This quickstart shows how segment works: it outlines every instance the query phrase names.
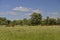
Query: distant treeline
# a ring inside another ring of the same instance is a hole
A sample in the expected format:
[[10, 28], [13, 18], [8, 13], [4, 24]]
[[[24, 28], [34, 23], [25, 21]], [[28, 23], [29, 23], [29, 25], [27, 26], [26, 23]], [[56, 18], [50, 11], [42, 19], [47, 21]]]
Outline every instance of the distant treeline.
[[34, 13], [30, 15], [32, 17], [29, 19], [24, 18], [23, 20], [12, 20], [14, 21], [9, 20], [4, 17], [0, 17], [0, 25], [13, 26], [18, 25], [22, 25], [20, 26], [25, 25], [30, 25], [28, 26], [33, 25], [31, 26], [40, 25], [60, 25], [60, 18], [51, 18], [48, 16], [44, 19], [43, 19], [41, 14], [39, 13], [34, 12]]

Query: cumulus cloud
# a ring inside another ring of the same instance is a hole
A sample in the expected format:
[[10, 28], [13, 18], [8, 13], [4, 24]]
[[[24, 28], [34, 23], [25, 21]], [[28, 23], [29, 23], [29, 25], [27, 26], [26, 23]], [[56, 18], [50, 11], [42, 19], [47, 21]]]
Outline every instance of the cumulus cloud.
[[0, 12], [0, 15], [5, 15], [4, 12]]
[[6, 12], [7, 14], [16, 15], [17, 15], [16, 12], [12, 11], [8, 12]]
[[12, 10], [19, 11], [26, 12], [31, 11], [31, 8], [23, 7], [19, 6], [21, 7], [17, 7]]
[[41, 11], [39, 9], [35, 9], [24, 7], [20, 7], [22, 6], [13, 8], [13, 10], [11, 11], [4, 12], [0, 12], [1, 17], [3, 15], [17, 15], [19, 11], [21, 13], [22, 12], [23, 13], [28, 12], [24, 15], [30, 15], [34, 12], [40, 13]]
[[49, 15], [51, 18], [55, 18], [60, 17], [60, 16], [59, 12], [50, 12]]
[[5, 15], [9, 14], [13, 15], [17, 15], [16, 12], [12, 11], [8, 11], [10, 12], [0, 12], [0, 15]]
[[38, 9], [34, 9], [25, 7], [20, 7], [22, 6], [13, 8], [14, 11], [18, 11], [25, 12], [35, 12], [39, 13], [42, 12]]
[[29, 16], [33, 13], [28, 13], [24, 15]]
[[31, 10], [34, 12], [41, 13], [39, 9], [35, 9], [37, 10]]

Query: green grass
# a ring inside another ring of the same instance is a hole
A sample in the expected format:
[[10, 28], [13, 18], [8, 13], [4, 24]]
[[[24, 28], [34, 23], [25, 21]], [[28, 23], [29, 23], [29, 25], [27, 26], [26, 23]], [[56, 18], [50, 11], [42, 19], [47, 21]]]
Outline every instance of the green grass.
[[14, 27], [0, 27], [0, 40], [60, 40], [60, 26], [16, 26]]

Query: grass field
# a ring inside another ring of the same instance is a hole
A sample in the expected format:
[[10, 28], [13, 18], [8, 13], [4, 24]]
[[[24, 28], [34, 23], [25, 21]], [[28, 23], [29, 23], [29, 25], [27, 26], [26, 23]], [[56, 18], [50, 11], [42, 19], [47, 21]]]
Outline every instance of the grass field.
[[0, 40], [60, 40], [60, 26], [17, 26], [15, 27], [0, 27]]

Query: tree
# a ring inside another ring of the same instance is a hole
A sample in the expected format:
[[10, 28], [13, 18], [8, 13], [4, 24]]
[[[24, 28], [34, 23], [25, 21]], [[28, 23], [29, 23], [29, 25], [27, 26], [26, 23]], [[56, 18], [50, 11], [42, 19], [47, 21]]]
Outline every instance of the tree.
[[45, 25], [56, 25], [56, 19], [52, 18], [51, 19], [48, 15], [44, 21]]
[[19, 24], [22, 26], [24, 25], [23, 20], [20, 20]]
[[49, 22], [50, 20], [49, 25], [56, 25], [56, 19], [52, 18], [50, 18]]
[[0, 17], [0, 25], [5, 25], [6, 24], [6, 20], [8, 20], [4, 17]]
[[36, 13], [34, 12], [31, 16], [30, 23], [31, 21], [31, 25], [37, 25], [41, 24], [42, 20], [42, 15], [40, 13]]
[[57, 18], [57, 25], [60, 25], [60, 18]]
[[11, 20], [7, 20], [6, 23], [6, 27], [10, 27], [12, 23]]
[[44, 21], [46, 25], [49, 25], [50, 21], [50, 19], [48, 15]]
[[16, 25], [23, 25], [23, 20], [13, 20], [13, 24]]
[[23, 24], [26, 25], [28, 24], [28, 21], [25, 17], [23, 20]]

